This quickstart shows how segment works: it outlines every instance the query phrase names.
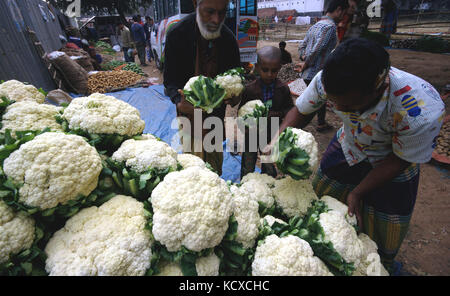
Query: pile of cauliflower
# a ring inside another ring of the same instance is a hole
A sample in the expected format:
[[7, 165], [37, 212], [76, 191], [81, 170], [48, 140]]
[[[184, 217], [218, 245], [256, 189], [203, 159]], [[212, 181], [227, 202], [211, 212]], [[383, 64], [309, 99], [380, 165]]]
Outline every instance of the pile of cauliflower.
[[[253, 276], [276, 276], [387, 275], [378, 255], [376, 244], [366, 235], [356, 233], [356, 218], [347, 216], [348, 206], [329, 196], [317, 197], [309, 180], [297, 180], [288, 176], [278, 180], [266, 174], [250, 173], [239, 183], [226, 182], [201, 159], [191, 154], [179, 154], [166, 143], [151, 134], [142, 134], [145, 125], [136, 108], [112, 97], [96, 94], [80, 99], [75, 99], [64, 109], [36, 102], [22, 102], [9, 93], [10, 104], [4, 110], [0, 140], [8, 138], [7, 131], [19, 137], [14, 146], [5, 142], [1, 147], [0, 194], [0, 275], [101, 276]], [[101, 150], [102, 144], [110, 147], [110, 153]]]

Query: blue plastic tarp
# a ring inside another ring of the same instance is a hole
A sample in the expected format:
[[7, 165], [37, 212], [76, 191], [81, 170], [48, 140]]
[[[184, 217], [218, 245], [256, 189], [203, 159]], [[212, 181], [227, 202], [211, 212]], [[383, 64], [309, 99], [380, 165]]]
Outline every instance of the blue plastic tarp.
[[[145, 126], [144, 133], [150, 133], [167, 143], [178, 152], [181, 153], [181, 147], [178, 135], [178, 126], [176, 122], [176, 110], [175, 105], [171, 102], [169, 97], [164, 95], [164, 85], [154, 85], [147, 88], [130, 88], [125, 90], [107, 94], [115, 97], [130, 104], [139, 110], [141, 117], [145, 122]], [[227, 140], [223, 144], [224, 151], [222, 173], [221, 177], [225, 180], [230, 180], [235, 183], [240, 182], [241, 156], [231, 154], [229, 149], [227, 149]], [[72, 98], [80, 95], [71, 94]], [[256, 172], [260, 172], [260, 168], [256, 168]]]

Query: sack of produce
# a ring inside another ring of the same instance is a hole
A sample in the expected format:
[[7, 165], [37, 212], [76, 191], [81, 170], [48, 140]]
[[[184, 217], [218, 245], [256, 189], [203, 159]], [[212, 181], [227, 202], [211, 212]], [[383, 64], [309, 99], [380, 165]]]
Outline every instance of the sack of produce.
[[62, 52], [52, 52], [49, 56], [50, 62], [60, 71], [64, 78], [66, 84], [74, 91], [79, 94], [88, 94], [88, 72], [76, 62], [71, 59], [68, 55]]

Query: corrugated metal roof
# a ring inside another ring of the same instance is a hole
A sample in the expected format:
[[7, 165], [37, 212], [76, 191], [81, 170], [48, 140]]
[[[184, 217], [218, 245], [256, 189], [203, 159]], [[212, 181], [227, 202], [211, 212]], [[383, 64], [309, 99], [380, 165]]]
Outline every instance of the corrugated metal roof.
[[0, 3], [0, 80], [7, 80], [14, 79], [33, 84], [37, 87], [41, 87], [47, 91], [51, 90], [55, 88], [55, 84], [29, 37], [27, 31], [28, 28], [35, 32], [45, 51], [50, 52], [58, 49], [62, 46], [59, 37], [60, 34], [65, 35], [59, 23], [56, 12], [54, 14], [55, 20], [51, 15], [46, 3], [40, 0], [29, 0], [25, 1], [9, 0], [2, 0]]

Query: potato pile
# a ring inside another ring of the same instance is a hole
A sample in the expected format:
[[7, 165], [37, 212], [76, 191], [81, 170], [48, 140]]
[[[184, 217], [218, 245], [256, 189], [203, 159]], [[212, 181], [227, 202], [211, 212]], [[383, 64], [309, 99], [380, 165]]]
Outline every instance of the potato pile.
[[445, 122], [442, 127], [439, 135], [437, 139], [437, 146], [435, 152], [439, 154], [443, 155], [447, 157], [450, 157], [450, 121]]
[[95, 74], [90, 75], [88, 79], [88, 88], [90, 94], [95, 93], [105, 93], [112, 89], [130, 86], [135, 84], [144, 78], [142, 76], [131, 71], [120, 70], [118, 71], [102, 71]]

